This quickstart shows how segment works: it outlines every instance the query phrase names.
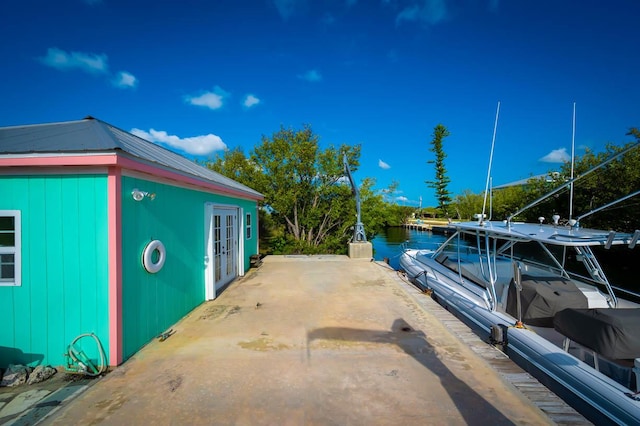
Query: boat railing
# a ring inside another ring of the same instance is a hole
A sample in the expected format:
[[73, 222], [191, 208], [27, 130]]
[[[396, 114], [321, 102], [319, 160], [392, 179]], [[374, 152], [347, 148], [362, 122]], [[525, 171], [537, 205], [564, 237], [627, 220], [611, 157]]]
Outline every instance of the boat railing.
[[404, 252], [410, 249], [422, 250], [426, 250], [437, 251], [442, 245], [442, 243], [434, 242], [414, 242], [406, 241], [400, 244], [401, 251]]
[[632, 291], [631, 290], [612, 285], [613, 290], [624, 299], [632, 302], [640, 304], [640, 293]]

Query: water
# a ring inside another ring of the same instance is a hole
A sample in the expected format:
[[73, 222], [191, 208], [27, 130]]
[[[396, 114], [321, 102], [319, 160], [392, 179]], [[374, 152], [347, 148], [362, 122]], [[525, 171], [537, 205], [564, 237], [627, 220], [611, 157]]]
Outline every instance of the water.
[[402, 244], [407, 243], [410, 248], [430, 248], [434, 249], [447, 238], [443, 235], [433, 233], [429, 231], [424, 231], [412, 230], [402, 227], [392, 227], [387, 229], [372, 240], [372, 244], [374, 252], [374, 259], [381, 261], [388, 257], [390, 266], [397, 270], [399, 266], [399, 257], [402, 251]]

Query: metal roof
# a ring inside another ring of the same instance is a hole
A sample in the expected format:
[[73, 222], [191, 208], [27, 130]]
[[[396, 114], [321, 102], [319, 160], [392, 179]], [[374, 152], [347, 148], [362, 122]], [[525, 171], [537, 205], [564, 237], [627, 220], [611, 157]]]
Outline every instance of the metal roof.
[[194, 162], [170, 150], [108, 124], [91, 116], [82, 120], [54, 123], [6, 127], [0, 128], [0, 155], [67, 154], [91, 155], [108, 152], [123, 153], [160, 167], [210, 183], [221, 185], [247, 194], [253, 197], [263, 198], [262, 194], [250, 188]]

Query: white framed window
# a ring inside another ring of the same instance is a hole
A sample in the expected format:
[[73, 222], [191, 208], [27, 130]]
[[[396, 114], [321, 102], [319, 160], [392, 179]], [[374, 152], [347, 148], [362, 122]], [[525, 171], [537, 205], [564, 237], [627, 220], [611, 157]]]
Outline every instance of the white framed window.
[[246, 227], [246, 231], [245, 236], [246, 234], [246, 239], [251, 239], [251, 215], [252, 214], [248, 213], [246, 215], [246, 221], [245, 223]]
[[0, 210], [0, 286], [21, 286], [21, 218], [20, 211], [16, 210]]

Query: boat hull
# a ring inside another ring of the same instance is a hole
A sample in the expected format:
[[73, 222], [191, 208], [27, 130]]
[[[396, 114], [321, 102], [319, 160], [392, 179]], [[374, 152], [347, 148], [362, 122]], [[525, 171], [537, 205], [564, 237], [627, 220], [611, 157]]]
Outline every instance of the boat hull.
[[513, 327], [515, 320], [507, 314], [491, 309], [480, 297], [476, 297], [463, 288], [443, 270], [443, 266], [433, 259], [429, 260], [430, 251], [407, 250], [400, 256], [400, 267], [411, 281], [423, 290], [430, 290], [432, 297], [488, 341], [491, 335], [491, 327], [497, 325], [506, 331], [505, 339], [508, 343], [504, 346], [506, 354], [513, 360], [591, 421], [597, 424], [640, 424], [640, 402], [630, 397], [628, 389], [529, 329]]

